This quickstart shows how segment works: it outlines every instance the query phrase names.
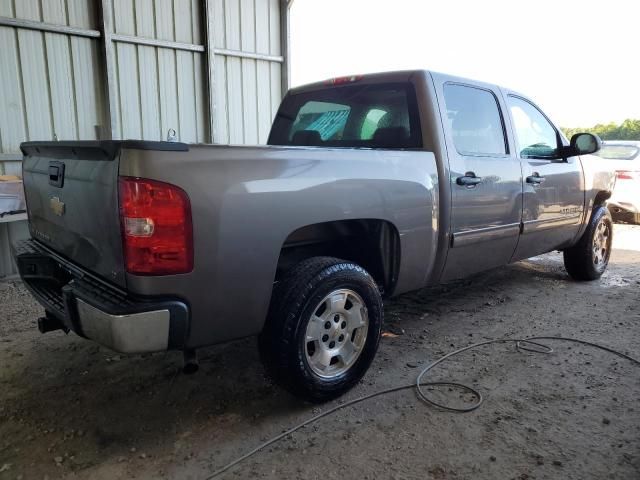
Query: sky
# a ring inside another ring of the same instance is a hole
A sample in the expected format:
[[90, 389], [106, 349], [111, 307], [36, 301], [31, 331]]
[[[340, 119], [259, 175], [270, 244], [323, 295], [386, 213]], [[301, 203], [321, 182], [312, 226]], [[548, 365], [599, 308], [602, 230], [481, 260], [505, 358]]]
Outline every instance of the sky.
[[636, 0], [554, 0], [476, 0], [295, 0], [291, 8], [291, 85], [294, 86], [343, 75], [413, 68], [427, 69], [498, 84], [520, 92], [531, 98], [558, 124], [565, 127], [588, 127], [599, 123], [620, 122], [627, 118], [640, 118], [640, 3]]

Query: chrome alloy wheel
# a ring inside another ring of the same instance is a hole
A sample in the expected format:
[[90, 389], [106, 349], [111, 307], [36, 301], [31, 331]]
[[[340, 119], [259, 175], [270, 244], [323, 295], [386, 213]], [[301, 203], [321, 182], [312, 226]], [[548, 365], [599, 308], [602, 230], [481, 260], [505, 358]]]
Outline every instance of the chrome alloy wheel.
[[369, 323], [367, 312], [364, 302], [358, 294], [351, 289], [341, 289], [330, 292], [315, 308], [306, 328], [305, 345], [305, 353], [307, 362], [314, 373], [323, 378], [334, 378], [344, 373], [354, 364], [361, 354], [366, 342]]
[[600, 267], [604, 265], [608, 262], [610, 251], [610, 227], [605, 220], [601, 220], [597, 227], [593, 240], [593, 262], [596, 267]]

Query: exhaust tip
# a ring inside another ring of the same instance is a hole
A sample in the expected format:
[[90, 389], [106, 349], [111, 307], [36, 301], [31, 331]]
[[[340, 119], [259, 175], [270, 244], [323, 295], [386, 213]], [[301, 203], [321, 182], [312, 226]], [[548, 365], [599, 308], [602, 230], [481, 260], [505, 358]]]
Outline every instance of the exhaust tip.
[[196, 349], [188, 349], [183, 352], [184, 359], [184, 363], [182, 371], [186, 375], [190, 375], [196, 373], [199, 369], [199, 363], [197, 358]]
[[38, 330], [43, 334], [49, 332], [57, 330], [66, 330], [65, 326], [57, 319], [51, 316], [47, 315], [48, 316], [38, 318], [37, 321]]

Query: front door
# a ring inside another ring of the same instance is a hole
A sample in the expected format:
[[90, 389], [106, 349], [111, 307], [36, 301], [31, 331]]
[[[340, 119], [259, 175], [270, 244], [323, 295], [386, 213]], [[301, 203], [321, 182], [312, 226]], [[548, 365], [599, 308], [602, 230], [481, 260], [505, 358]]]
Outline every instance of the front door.
[[558, 131], [542, 112], [532, 102], [513, 94], [508, 94], [506, 98], [516, 139], [518, 154], [522, 161], [524, 178], [523, 217], [522, 234], [513, 260], [527, 258], [559, 248], [573, 241], [580, 227], [584, 210], [584, 189], [581, 163], [578, 157], [563, 159], [561, 154], [562, 140]]
[[451, 198], [451, 245], [444, 268], [442, 281], [449, 280], [508, 263], [514, 253], [518, 240], [522, 209], [522, 176], [520, 160], [512, 154], [513, 146], [509, 144], [505, 126], [504, 101], [499, 91], [489, 86], [446, 82], [439, 91], [447, 108], [441, 111], [449, 159]]

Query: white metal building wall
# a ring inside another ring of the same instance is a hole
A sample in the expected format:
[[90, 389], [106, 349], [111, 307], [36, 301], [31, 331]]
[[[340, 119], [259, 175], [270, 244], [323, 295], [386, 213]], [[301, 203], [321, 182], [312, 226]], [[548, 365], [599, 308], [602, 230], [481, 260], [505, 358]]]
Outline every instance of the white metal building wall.
[[[112, 91], [116, 100], [114, 126], [120, 138], [139, 138], [153, 140], [165, 139], [169, 128], [176, 130], [179, 140], [187, 142], [206, 142], [210, 140], [207, 121], [208, 109], [206, 98], [205, 63], [203, 40], [201, 3], [196, 0], [145, 0], [133, 2], [129, 0], [115, 0], [112, 5], [111, 37], [114, 48], [107, 53], [112, 56], [115, 80]], [[167, 42], [164, 47], [134, 43], [141, 38]]]
[[43, 22], [67, 27], [71, 26], [80, 31], [93, 32], [93, 36], [55, 33], [27, 28], [0, 27], [0, 152], [5, 168], [0, 167], [0, 173], [19, 174], [20, 168], [19, 144], [26, 140], [48, 140], [54, 138], [54, 133], [60, 139], [96, 139], [95, 127], [105, 123], [104, 114], [103, 88], [100, 76], [95, 7], [90, 0], [79, 1], [49, 0], [0, 0], [0, 25], [12, 24], [11, 19], [23, 19], [28, 26], [35, 26]]
[[[215, 52], [214, 61], [215, 118], [214, 125], [215, 136], [222, 143], [242, 143], [251, 144], [266, 142], [271, 121], [280, 102], [283, 82], [283, 75], [286, 71], [282, 64], [283, 58], [281, 20], [281, 11], [277, 0], [268, 0], [255, 2], [238, 0], [214, 0], [213, 5], [213, 35]], [[237, 51], [246, 52], [244, 56], [234, 55]], [[285, 32], [288, 27], [284, 24]]]
[[[175, 129], [179, 141], [248, 144], [265, 143], [273, 115], [288, 84], [288, 6], [292, 0], [0, 0], [0, 174], [21, 174], [19, 143], [30, 140], [75, 140], [121, 138], [165, 140], [169, 129]], [[6, 257], [8, 233], [0, 231], [0, 259]], [[0, 262], [0, 277], [12, 273], [4, 262]]]

